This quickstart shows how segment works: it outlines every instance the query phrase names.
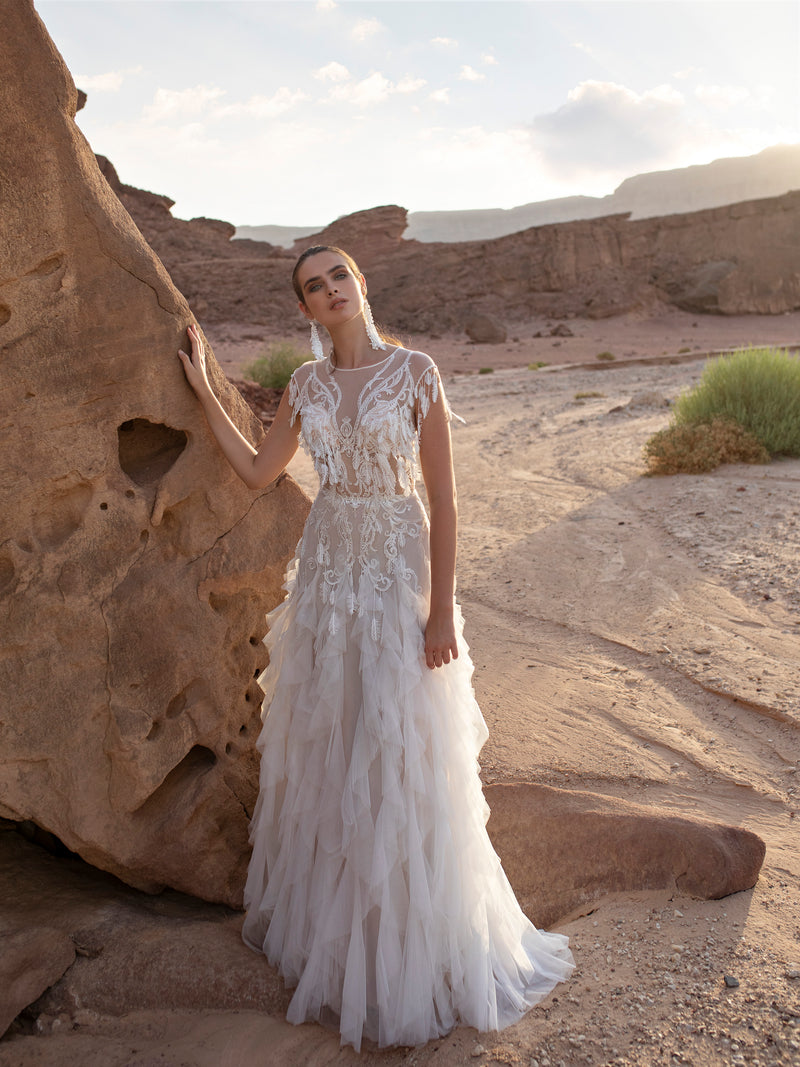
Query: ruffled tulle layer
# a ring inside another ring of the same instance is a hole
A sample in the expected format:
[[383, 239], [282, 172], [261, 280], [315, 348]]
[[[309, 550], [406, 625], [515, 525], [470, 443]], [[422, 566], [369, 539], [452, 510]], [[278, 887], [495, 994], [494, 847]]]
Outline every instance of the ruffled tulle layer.
[[573, 966], [565, 936], [537, 931], [522, 913], [485, 830], [488, 811], [479, 780], [477, 756], [488, 734], [471, 687], [472, 664], [461, 636], [458, 659], [433, 672], [424, 665], [423, 636], [427, 597], [418, 583], [396, 580], [378, 594], [356, 568], [333, 588], [322, 567], [304, 567], [309, 545], [301, 543], [299, 556], [288, 569], [286, 599], [269, 617], [270, 666], [261, 678], [268, 713], [258, 744], [261, 754], [261, 790], [251, 826], [252, 857], [245, 892], [245, 941], [266, 955], [295, 990], [288, 1012], [290, 1022], [337, 1020], [343, 1042], [360, 1048], [363, 1035], [382, 1045], [415, 1045], [445, 1033], [460, 1022], [488, 1031], [511, 1024], [569, 974]]

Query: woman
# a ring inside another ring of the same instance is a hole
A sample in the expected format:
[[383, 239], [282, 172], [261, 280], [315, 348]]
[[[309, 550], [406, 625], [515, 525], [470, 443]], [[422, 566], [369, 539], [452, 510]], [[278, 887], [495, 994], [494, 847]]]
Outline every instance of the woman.
[[[314, 461], [321, 483], [286, 581], [287, 597], [269, 616], [270, 665], [259, 679], [265, 691], [260, 794], [250, 827], [253, 850], [245, 892], [244, 939], [268, 957], [295, 990], [287, 1015], [292, 1023], [318, 1019], [339, 1026], [342, 1041], [359, 1049], [364, 1035], [383, 1045], [422, 1043], [464, 1023], [485, 1031], [509, 1025], [569, 974], [573, 965], [565, 936], [538, 932], [521, 912], [485, 830], [488, 812], [479, 781], [477, 755], [488, 734], [471, 688], [472, 669], [455, 599], [456, 507], [447, 404], [435, 363], [425, 354], [402, 349], [376, 330], [366, 300], [366, 282], [350, 255], [337, 248], [315, 246], [302, 254], [292, 276], [301, 311], [312, 324], [312, 348], [318, 357], [295, 371], [270, 429], [257, 451], [238, 433], [209, 388], [198, 330], [190, 326], [191, 354], [178, 353], [212, 430], [234, 469], [252, 489], [274, 481], [302, 443]], [[413, 485], [418, 458], [430, 507], [430, 523]], [[327, 328], [334, 347], [324, 356], [316, 324]]]

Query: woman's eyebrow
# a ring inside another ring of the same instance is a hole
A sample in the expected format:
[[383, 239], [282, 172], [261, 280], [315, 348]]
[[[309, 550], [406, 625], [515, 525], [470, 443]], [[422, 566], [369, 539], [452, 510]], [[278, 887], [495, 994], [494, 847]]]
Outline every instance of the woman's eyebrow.
[[[304, 291], [309, 285], [322, 279], [321, 274], [310, 278], [304, 283], [303, 287]], [[326, 272], [329, 276], [342, 269], [346, 269], [345, 264], [338, 264]]]

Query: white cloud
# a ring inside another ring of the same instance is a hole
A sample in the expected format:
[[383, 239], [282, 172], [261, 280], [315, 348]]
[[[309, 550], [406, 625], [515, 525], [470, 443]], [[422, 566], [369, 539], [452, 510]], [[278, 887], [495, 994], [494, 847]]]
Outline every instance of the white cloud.
[[127, 75], [140, 73], [144, 69], [140, 66], [93, 75], [76, 75], [74, 79], [76, 86], [86, 92], [117, 92], [122, 86]]
[[145, 118], [155, 120], [162, 120], [182, 115], [199, 115], [209, 111], [211, 104], [225, 95], [225, 91], [217, 87], [199, 85], [194, 87], [180, 90], [157, 89], [155, 95], [153, 103], [144, 109]]
[[381, 22], [377, 18], [372, 17], [368, 18], [361, 18], [356, 21], [351, 30], [351, 36], [357, 41], [362, 42], [372, 37], [378, 32], [384, 28]]
[[481, 55], [481, 62], [485, 65], [497, 65], [498, 61], [496, 57], [491, 53], [485, 53]]
[[419, 91], [428, 83], [423, 79], [414, 79], [409, 74], [396, 83], [392, 82], [380, 71], [372, 73], [360, 81], [347, 80], [343, 79], [331, 87], [324, 102], [345, 102], [353, 105], [357, 108], [368, 108], [385, 102], [390, 96], [398, 94], [406, 95]]
[[314, 71], [314, 77], [320, 80], [327, 80], [335, 82], [339, 82], [349, 79], [350, 73], [346, 67], [336, 61], [332, 61], [324, 66]]
[[336, 9], [338, 6], [335, 0], [316, 0], [315, 6], [315, 10], [319, 12], [331, 11]]
[[704, 104], [716, 108], [725, 109], [738, 106], [751, 98], [750, 90], [742, 86], [720, 85], [710, 85], [700, 84], [694, 90], [694, 96]]
[[331, 89], [328, 99], [348, 102], [358, 107], [368, 107], [382, 102], [387, 99], [394, 87], [390, 81], [380, 72], [373, 72], [372, 74], [358, 82], [350, 82], [336, 85]]
[[238, 116], [244, 116], [256, 118], [268, 118], [275, 117], [286, 112], [309, 98], [308, 94], [301, 90], [291, 90], [283, 85], [272, 96], [254, 95], [246, 101], [215, 107], [211, 110], [210, 117], [216, 119]]
[[673, 72], [672, 77], [678, 80], [686, 80], [697, 76], [703, 73], [702, 68], [694, 67], [692, 66]]
[[596, 56], [592, 47], [582, 42], [572, 42], [572, 47], [580, 51], [594, 59]]
[[431, 44], [440, 48], [453, 49], [458, 47], [458, 41], [449, 37], [439, 36], [431, 39]]
[[397, 93], [406, 94], [415, 92], [423, 88], [427, 83], [425, 79], [421, 78], [413, 78], [408, 74], [397, 83], [396, 88]]
[[485, 80], [486, 75], [477, 71], [472, 67], [468, 65], [462, 65], [457, 76], [461, 80], [470, 81], [475, 82]]
[[441, 103], [445, 104], [449, 103], [450, 88], [442, 88], [431, 93], [428, 98], [435, 103]]
[[670, 158], [687, 137], [687, 120], [684, 97], [669, 85], [661, 85], [640, 94], [619, 84], [592, 80], [581, 83], [568, 93], [567, 102], [554, 112], [538, 116], [532, 123], [534, 143], [541, 153], [545, 166], [567, 178], [586, 172], [629, 173], [659, 165]]

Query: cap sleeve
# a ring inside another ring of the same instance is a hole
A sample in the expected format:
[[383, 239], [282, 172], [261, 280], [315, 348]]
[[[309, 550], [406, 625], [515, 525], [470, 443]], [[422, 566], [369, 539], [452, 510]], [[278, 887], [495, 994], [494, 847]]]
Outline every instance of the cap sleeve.
[[290, 425], [294, 425], [297, 418], [301, 413], [302, 408], [309, 378], [308, 368], [314, 364], [306, 363], [297, 368], [293, 373], [287, 386], [288, 400], [290, 408]]
[[439, 404], [443, 404], [445, 419], [449, 422], [451, 418], [451, 412], [444, 391], [438, 369], [431, 360], [418, 377], [415, 388], [415, 421], [417, 433], [421, 433], [423, 424], [432, 406]]

